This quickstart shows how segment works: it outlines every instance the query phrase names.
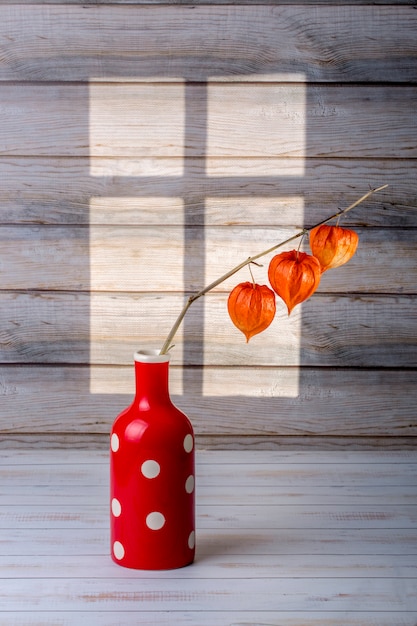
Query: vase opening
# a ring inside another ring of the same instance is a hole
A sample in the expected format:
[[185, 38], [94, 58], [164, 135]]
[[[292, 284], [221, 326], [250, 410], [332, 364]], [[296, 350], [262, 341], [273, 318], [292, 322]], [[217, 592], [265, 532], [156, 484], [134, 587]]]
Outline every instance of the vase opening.
[[134, 353], [134, 361], [144, 363], [160, 363], [169, 362], [170, 358], [170, 354], [160, 354], [159, 350], [140, 350]]

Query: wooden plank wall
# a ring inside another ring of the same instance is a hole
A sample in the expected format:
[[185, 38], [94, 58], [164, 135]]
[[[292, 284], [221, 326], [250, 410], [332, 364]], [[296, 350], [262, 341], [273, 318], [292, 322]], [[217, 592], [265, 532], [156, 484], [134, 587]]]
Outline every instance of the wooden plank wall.
[[[347, 206], [373, 186], [390, 185], [343, 219], [361, 235], [358, 253], [348, 265], [325, 274], [317, 294], [289, 317], [280, 303], [273, 326], [247, 343], [227, 318], [227, 290], [250, 277], [246, 269], [192, 306], [173, 351], [171, 371], [173, 399], [193, 420], [200, 447], [413, 447], [417, 434], [416, 407], [417, 325], [416, 305], [417, 233], [417, 10], [414, 2], [267, 1], [141, 2], [134, 0], [2, 1], [0, 8], [0, 270], [0, 333], [1, 445], [106, 447], [111, 420], [130, 402], [133, 386], [132, 354], [138, 348], [161, 347], [185, 297], [246, 258]], [[265, 283], [268, 259], [255, 271], [256, 282]]]

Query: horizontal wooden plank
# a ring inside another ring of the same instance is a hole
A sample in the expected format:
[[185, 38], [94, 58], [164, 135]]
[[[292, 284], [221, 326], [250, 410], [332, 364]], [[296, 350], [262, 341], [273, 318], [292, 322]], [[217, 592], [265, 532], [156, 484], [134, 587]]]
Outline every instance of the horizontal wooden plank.
[[[195, 459], [195, 466], [205, 471], [217, 465], [229, 465], [233, 464], [242, 465], [242, 460], [247, 460], [250, 465], [288, 463], [301, 465], [318, 463], [318, 451], [306, 450], [301, 451], [287, 450], [245, 450], [216, 450], [215, 452], [199, 449]], [[24, 466], [28, 472], [28, 467], [56, 464], [63, 465], [77, 465], [81, 463], [87, 465], [97, 465], [107, 467], [109, 459], [109, 450], [102, 451], [98, 450], [90, 451], [68, 448], [64, 450], [50, 449], [44, 455], [37, 449], [3, 450], [0, 456], [0, 466]], [[355, 466], [359, 463], [365, 465], [402, 465], [417, 462], [417, 450], [377, 450], [357, 451], [345, 449], [336, 451], [327, 451], [319, 457], [321, 466], [326, 464], [349, 465]], [[88, 481], [88, 471], [83, 477]], [[110, 446], [108, 434], [108, 448]], [[49, 483], [47, 487], [52, 488]]]
[[[212, 505], [198, 504], [196, 511], [196, 529], [209, 528], [232, 528], [239, 530], [250, 528], [257, 529], [261, 532], [264, 528], [277, 529], [298, 528], [307, 531], [313, 528], [328, 529], [345, 529], [354, 528], [359, 524], [364, 528], [404, 528], [415, 529], [417, 521], [417, 505], [389, 506], [385, 504], [372, 506], [366, 505], [350, 505], [319, 505], [319, 512], [317, 503], [310, 505], [289, 506], [284, 504], [259, 506], [252, 502], [244, 505], [232, 505], [222, 504]], [[73, 505], [32, 505], [29, 511], [27, 506], [10, 506], [0, 512], [0, 529], [4, 531], [13, 528], [60, 528], [63, 532], [68, 528], [93, 528], [102, 530], [109, 525], [108, 513], [109, 505], [107, 501], [104, 505], [78, 507]]]
[[[259, 435], [246, 435], [245, 433], [229, 435], [220, 433], [216, 435], [196, 434], [196, 449], [211, 451], [283, 451], [341, 451], [347, 450], [354, 451], [414, 451], [417, 447], [417, 437], [411, 436], [376, 436], [372, 434], [363, 436], [329, 435], [316, 435], [312, 433], [292, 436], [271, 434]], [[74, 446], [78, 449], [89, 449], [106, 450], [108, 446], [107, 435], [81, 435], [77, 436], [57, 435], [45, 436], [40, 439], [38, 433], [29, 435], [13, 436], [9, 435], [3, 438], [3, 447], [13, 448], [17, 450], [23, 448], [33, 448], [39, 445], [48, 448], [66, 449], [74, 441]], [[2, 443], [0, 439], [0, 448]]]
[[[223, 556], [236, 555], [315, 555], [319, 558], [323, 555], [339, 555], [342, 559], [346, 554], [381, 555], [393, 557], [400, 555], [417, 555], [415, 529], [370, 528], [340, 529], [310, 529], [307, 534], [305, 529], [282, 529], [278, 532], [272, 529], [255, 530], [248, 528], [241, 531], [225, 528], [203, 529], [197, 533], [196, 548], [200, 557], [210, 557], [220, 552]], [[42, 555], [46, 557], [53, 555], [71, 556], [87, 555], [94, 561], [97, 556], [110, 558], [109, 533], [103, 528], [99, 533], [96, 529], [82, 528], [69, 528], [65, 530], [55, 528], [31, 529], [29, 535], [27, 529], [10, 528], [6, 536], [0, 535], [0, 549], [2, 557]]]
[[[375, 622], [379, 626], [415, 626], [417, 619], [417, 611], [391, 611], [387, 612], [363, 611], [354, 612], [350, 611], [278, 611], [245, 611], [216, 611], [212, 619], [223, 626], [233, 626], [247, 623], [253, 626], [262, 626], [266, 623], [270, 626], [323, 626], [375, 626]], [[60, 612], [54, 611], [52, 618], [50, 611], [23, 612], [17, 611], [9, 612], [4, 610], [0, 614], [0, 626], [54, 626], [58, 623], [67, 626], [77, 626], [81, 623], [93, 623], [103, 626], [137, 626], [138, 614], [136, 610], [120, 612], [104, 610], [90, 611], [72, 611], [67, 610]], [[140, 614], [141, 626], [207, 626], [207, 611], [169, 611], [142, 611]], [[52, 0], [41, 0], [48, 2]]]
[[[417, 507], [402, 500], [395, 503], [388, 499], [396, 493], [405, 498], [415, 493], [415, 453], [284, 453], [197, 453], [197, 554], [193, 566], [172, 571], [148, 572], [118, 568], [111, 562], [108, 517], [108, 454], [72, 451], [46, 453], [42, 451], [2, 455], [0, 489], [15, 488], [16, 502], [1, 509], [3, 524], [12, 519], [14, 524], [0, 533], [0, 578], [7, 584], [0, 589], [0, 619], [23, 620], [30, 615], [33, 623], [74, 623], [74, 617], [98, 624], [104, 610], [109, 624], [134, 623], [164, 624], [168, 613], [176, 623], [192, 624], [207, 623], [207, 619], [232, 625], [237, 618], [259, 624], [273, 615], [272, 624], [284, 623], [335, 626], [361, 624], [406, 625], [417, 610], [415, 557], [417, 548], [416, 524], [407, 529], [402, 525], [416, 516]], [[63, 496], [66, 489], [75, 495], [76, 486], [82, 496], [92, 495], [95, 501], [66, 502]], [[50, 496], [61, 486], [61, 502], [46, 504], [38, 490], [41, 485]], [[280, 501], [279, 506], [258, 499], [268, 488]], [[366, 493], [376, 495], [379, 488], [380, 504], [355, 500]], [[280, 500], [281, 495], [294, 496], [298, 492], [304, 504]], [[230, 502], [228, 493], [242, 491], [240, 504]], [[31, 487], [38, 500], [24, 501]], [[212, 505], [206, 504], [209, 496], [217, 496]], [[181, 621], [184, 615], [198, 619]], [[383, 622], [388, 613], [391, 622]], [[389, 498], [384, 501], [384, 488]]]
[[[181, 227], [140, 227], [111, 225], [84, 227], [52, 227], [0, 226], [0, 245], [4, 256], [2, 289], [78, 290], [141, 292], [154, 291], [198, 291], [246, 259], [292, 237], [298, 229], [238, 227], [215, 228]], [[356, 228], [360, 242], [358, 251], [348, 265], [335, 271], [329, 271], [322, 276], [318, 293], [362, 292], [369, 293], [417, 293], [417, 231], [396, 229], [376, 230]], [[217, 291], [228, 292], [239, 282], [252, 279], [246, 268], [217, 287]], [[255, 280], [261, 284], [268, 284], [267, 267], [274, 254], [270, 254], [259, 260], [265, 267], [252, 269]], [[285, 245], [284, 250], [298, 248], [300, 241]], [[307, 241], [300, 249], [311, 254]]]
[[[259, 445], [267, 446], [266, 437], [283, 436], [281, 446], [296, 445], [296, 441], [287, 441], [290, 436], [302, 441], [297, 445], [307, 445], [303, 437], [321, 437], [318, 446], [327, 447], [323, 437], [340, 437], [338, 448], [354, 444], [347, 437], [412, 437], [417, 435], [417, 426], [414, 408], [417, 402], [414, 370], [373, 370], [289, 368], [252, 368], [235, 366], [184, 370], [172, 366], [170, 383], [173, 400], [192, 420], [197, 436], [214, 435], [232, 438], [232, 443], [222, 440], [217, 446], [250, 446], [256, 444], [250, 439], [256, 436], [263, 438]], [[59, 436], [66, 436], [64, 446], [77, 448], [81, 445], [75, 438], [81, 434], [92, 437], [95, 432], [108, 436], [112, 422], [121, 410], [131, 402], [134, 392], [133, 364], [128, 367], [95, 366], [88, 368], [46, 366], [30, 367], [23, 365], [16, 367], [3, 365], [0, 369], [0, 386], [2, 393], [2, 412], [1, 433], [6, 447], [12, 445], [6, 435], [18, 437], [28, 433], [39, 433], [32, 445], [38, 448], [59, 444]], [[343, 448], [337, 451], [338, 458], [343, 458]], [[108, 448], [107, 438], [101, 447]], [[64, 451], [59, 451], [62, 462]], [[77, 409], [73, 408], [77, 397]]]
[[[196, 483], [203, 488], [227, 484], [238, 487], [244, 485], [252, 490], [273, 483], [274, 487], [322, 487], [333, 488], [340, 485], [373, 488], [377, 486], [410, 486], [413, 492], [416, 485], [415, 464], [413, 460], [399, 464], [367, 464], [365, 459], [353, 466], [344, 464], [311, 462], [312, 463], [254, 463], [247, 467], [242, 454], [241, 463], [202, 465], [196, 469]], [[38, 465], [36, 469], [36, 486], [56, 486], [71, 483], [81, 485], [87, 484], [87, 490], [109, 485], [108, 464], [104, 465], [87, 463], [65, 464], [53, 463]], [[0, 466], [0, 476], [4, 486], [25, 487], [33, 485], [34, 479], [25, 466]], [[359, 517], [363, 516], [361, 508], [351, 507], [352, 518], [343, 519], [342, 513], [340, 523], [349, 523], [354, 519], [356, 509]], [[270, 528], [268, 515], [264, 518], [265, 528]], [[6, 516], [12, 513], [11, 509], [3, 512]], [[409, 505], [411, 518], [413, 506]], [[78, 511], [73, 511], [75, 521]], [[92, 515], [99, 520], [93, 510]], [[273, 515], [271, 523], [276, 519]], [[201, 511], [208, 511], [207, 507]]]
[[[190, 6], [242, 5], [253, 4], [253, 0], [100, 0], [100, 5], [126, 5], [130, 6], [151, 5], [175, 5]], [[52, 4], [57, 5], [82, 5], [90, 8], [97, 5], [97, 0], [19, 0], [19, 4], [24, 5], [32, 5], [39, 6]], [[343, 5], [347, 6], [354, 5], [383, 5], [408, 6], [413, 4], [414, 0], [371, 0], [344, 0]], [[334, 0], [297, 0], [297, 5], [334, 5]], [[258, 0], [257, 4], [265, 6], [272, 5], [276, 5], [276, 0]], [[2, 0], [3, 5], [12, 5], [16, 4], [16, 0]], [[280, 0], [280, 5], [294, 4], [294, 0]]]
[[[295, 366], [416, 367], [416, 339], [415, 296], [354, 295], [338, 296], [317, 293], [305, 303], [295, 308], [289, 317], [284, 303], [278, 303], [276, 316], [270, 327], [247, 343], [228, 317], [225, 294], [209, 294], [195, 303], [188, 312], [184, 327], [178, 332], [172, 363], [177, 364], [184, 360], [185, 365]], [[129, 364], [134, 350], [161, 347], [182, 306], [184, 298], [179, 294], [143, 294], [35, 292], [2, 292], [0, 296], [0, 326], [2, 330], [1, 360], [5, 363]]]
[[[221, 570], [223, 579], [238, 578], [309, 578], [336, 577], [363, 578], [365, 569], [368, 578], [411, 578], [416, 576], [415, 560], [417, 555], [398, 554], [391, 562], [385, 555], [344, 555], [343, 559], [336, 555], [321, 555], [319, 560], [316, 555], [302, 555], [297, 559], [292, 555], [280, 555], [279, 559], [275, 554], [263, 555], [261, 563], [259, 555], [249, 554], [225, 556], [214, 551], [209, 555], [198, 554], [190, 572], [189, 577], [209, 579], [218, 577]], [[13, 577], [17, 579], [50, 577], [56, 579], [90, 578], [101, 579], [119, 579], [126, 578], [138, 580], [152, 577], [147, 571], [119, 569], [116, 573], [114, 565], [108, 556], [97, 556], [93, 559], [86, 555], [51, 555], [45, 556], [31, 555], [30, 560], [25, 556], [0, 556], [0, 573], [13, 571]], [[174, 570], [163, 570], [157, 573], [157, 579], [178, 579], [178, 572]], [[182, 576], [188, 578], [183, 570]]]
[[[196, 433], [196, 449], [200, 451], [237, 451], [241, 452], [252, 451], [325, 451], [342, 453], [347, 450], [352, 451], [371, 452], [376, 451], [414, 451], [417, 447], [417, 436], [381, 436], [367, 435], [363, 436], [329, 435], [278, 435], [274, 434], [250, 435], [243, 433], [226, 434], [222, 433], [214, 434], [204, 434]], [[51, 450], [65, 452], [70, 448], [79, 451], [108, 451], [109, 443], [109, 433], [84, 432], [78, 433], [73, 432], [69, 433], [62, 432], [50, 433], [37, 432], [39, 433], [8, 433], [0, 436], [0, 448], [3, 454], [6, 449], [17, 453], [23, 450]]]
[[417, 165], [415, 160], [288, 159], [272, 158], [259, 159], [243, 158], [218, 159], [210, 157], [206, 159], [192, 158], [181, 159], [157, 158], [126, 159], [22, 157], [0, 157], [0, 200], [3, 210], [0, 215], [0, 223], [47, 224], [90, 224], [176, 226], [205, 224], [209, 226], [238, 225], [304, 226], [316, 223], [357, 200], [371, 187], [389, 184], [388, 188], [371, 197], [344, 217], [344, 224], [379, 226], [417, 227], [417, 196], [416, 191]]
[[151, 611], [175, 610], [204, 611], [206, 618], [213, 610], [213, 619], [219, 610], [232, 611], [237, 605], [242, 610], [265, 611], [297, 611], [302, 603], [304, 610], [316, 611], [319, 597], [329, 610], [349, 611], [354, 607], [362, 611], [398, 611], [405, 608], [401, 601], [406, 598], [408, 611], [417, 611], [417, 587], [415, 578], [391, 579], [338, 579], [338, 584], [329, 585], [329, 579], [266, 579], [255, 588], [252, 579], [228, 580], [226, 585], [224, 579], [206, 580], [203, 587], [201, 581], [190, 578], [187, 582], [187, 590], [185, 594], [180, 583], [169, 579], [143, 579], [139, 582], [131, 579], [111, 580], [84, 579], [81, 587], [79, 581], [46, 578], [27, 581], [11, 579], [3, 580], [0, 592], [0, 610], [34, 610], [52, 610], [56, 611], [73, 610], [95, 611], [99, 610], [128, 611]]
[[334, 81], [417, 81], [417, 73], [414, 61], [417, 20], [412, 6], [342, 6], [329, 6], [321, 1], [312, 5], [276, 6], [269, 2], [248, 6], [208, 6], [194, 2], [191, 10], [186, 6], [147, 6], [143, 7], [91, 6], [87, 12], [83, 6], [53, 6], [46, 10], [39, 6], [1, 4], [0, 20], [4, 59], [0, 73], [1, 80], [71, 80], [143, 78], [149, 80], [175, 80], [179, 78], [198, 81], [210, 78], [229, 81], [248, 80], [270, 80], [279, 76], [285, 80]]
[[[398, 485], [392, 486], [380, 485], [350, 486], [345, 484], [334, 486], [317, 487], [309, 484], [302, 487], [288, 487], [278, 486], [273, 488], [267, 485], [257, 486], [254, 493], [248, 495], [246, 485], [216, 485], [208, 485], [198, 494], [199, 504], [203, 506], [215, 506], [221, 501], [235, 506], [249, 504], [255, 507], [277, 505], [290, 507], [297, 506], [344, 506], [353, 509], [358, 506], [363, 508], [364, 503], [370, 508], [384, 506], [388, 509], [405, 505], [416, 505], [417, 495], [417, 485]], [[19, 487], [8, 484], [0, 487], [0, 495], [7, 518], [16, 513], [33, 507], [37, 513], [33, 520], [36, 524], [42, 514], [51, 516], [53, 512], [75, 510], [80, 512], [86, 507], [84, 513], [89, 514], [90, 508], [101, 506], [108, 501], [108, 485], [94, 486], [94, 490], [83, 487], [80, 493], [80, 485], [68, 484], [63, 491], [62, 485], [24, 485]], [[41, 512], [38, 508], [40, 502], [45, 509]], [[36, 468], [31, 467], [28, 471], [33, 472]], [[11, 507], [9, 512], [6, 507]]]
[[417, 96], [416, 86], [342, 85], [263, 84], [259, 83], [194, 85], [154, 83], [148, 84], [129, 83], [121, 84], [31, 84], [5, 84], [2, 88], [2, 152], [4, 156], [17, 155], [120, 157], [199, 157], [208, 155], [214, 157], [330, 157], [415, 158], [417, 154], [416, 130], [412, 105]]

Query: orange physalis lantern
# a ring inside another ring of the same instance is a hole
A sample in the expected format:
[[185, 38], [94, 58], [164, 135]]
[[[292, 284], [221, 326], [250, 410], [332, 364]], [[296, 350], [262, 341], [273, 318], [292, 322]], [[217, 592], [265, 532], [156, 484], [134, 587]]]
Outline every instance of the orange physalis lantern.
[[251, 337], [265, 330], [271, 323], [275, 315], [276, 308], [275, 301], [275, 294], [268, 286], [260, 285], [250, 282], [245, 282], [237, 285], [230, 294], [228, 300], [228, 309], [229, 315], [233, 323], [246, 337], [247, 343]]
[[274, 256], [269, 265], [268, 274], [269, 280], [275, 292], [283, 299], [287, 306], [289, 315], [295, 306], [310, 297], [318, 287], [321, 275], [321, 267], [319, 262], [315, 257], [299, 251], [294, 250], [289, 252], [284, 252]]
[[349, 261], [356, 251], [358, 244], [359, 238], [356, 232], [351, 230], [342, 228], [338, 226], [329, 226], [324, 224], [311, 230], [309, 235], [310, 241], [310, 247], [313, 254], [319, 261], [323, 272], [329, 269], [338, 267]]

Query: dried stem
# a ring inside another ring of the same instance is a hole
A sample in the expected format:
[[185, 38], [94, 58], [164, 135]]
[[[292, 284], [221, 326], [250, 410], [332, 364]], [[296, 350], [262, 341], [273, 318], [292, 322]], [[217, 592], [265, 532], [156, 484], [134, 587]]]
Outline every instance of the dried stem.
[[303, 229], [294, 235], [283, 241], [253, 256], [248, 258], [199, 291], [189, 297], [172, 328], [161, 349], [159, 354], [166, 354], [172, 346], [172, 341], [188, 310], [192, 303], [213, 289], [246, 266], [264, 256], [271, 253], [294, 240], [303, 236], [313, 229], [343, 215], [357, 206], [373, 194], [389, 186], [386, 184], [369, 191], [348, 207], [338, 212], [310, 227]]

